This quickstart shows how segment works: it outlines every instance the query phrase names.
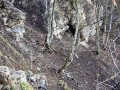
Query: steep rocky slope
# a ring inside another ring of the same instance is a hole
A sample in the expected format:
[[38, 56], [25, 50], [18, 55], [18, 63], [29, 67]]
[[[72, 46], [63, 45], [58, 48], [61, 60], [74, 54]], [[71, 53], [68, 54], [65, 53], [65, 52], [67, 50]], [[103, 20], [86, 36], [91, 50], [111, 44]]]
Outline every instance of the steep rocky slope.
[[[85, 43], [81, 43], [84, 47], [87, 41], [88, 48], [83, 47], [80, 45], [76, 51], [76, 54], [73, 61], [64, 72], [59, 75], [55, 72], [63, 65], [68, 54], [71, 48], [71, 42], [73, 38], [69, 31], [74, 34], [75, 30], [75, 20], [76, 16], [75, 6], [74, 2], [69, 2], [73, 0], [58, 0], [58, 4], [56, 1], [54, 27], [58, 26], [59, 27], [54, 29], [54, 36], [58, 38], [53, 39], [51, 46], [55, 48], [55, 52], [44, 52], [45, 40], [46, 35], [47, 31], [45, 24], [45, 0], [15, 0], [13, 4], [7, 0], [3, 0], [5, 5], [6, 6], [2, 7], [2, 0], [0, 2], [0, 64], [11, 68], [15, 68], [17, 70], [23, 70], [25, 71], [30, 70], [34, 73], [38, 73], [38, 67], [40, 72], [46, 76], [48, 82], [48, 86], [49, 90], [61, 90], [61, 87], [68, 87], [72, 90], [96, 90], [96, 88], [100, 88], [97, 90], [119, 90], [119, 86], [120, 80], [118, 69], [116, 69], [115, 63], [116, 63], [119, 69], [120, 65], [120, 35], [119, 24], [113, 24], [112, 28], [114, 33], [110, 35], [112, 43], [111, 46], [112, 54], [111, 56], [111, 51], [106, 50], [103, 48], [102, 39], [101, 40], [101, 50], [100, 48], [101, 54], [100, 58], [98, 58], [95, 52], [95, 44], [94, 36], [96, 29], [96, 24], [92, 24], [96, 22], [96, 17], [94, 13], [95, 11], [95, 3], [90, 0], [83, 0], [80, 9], [81, 13], [80, 22], [81, 27], [86, 26], [81, 31], [81, 35], [82, 33], [84, 38]], [[115, 21], [118, 16], [115, 9], [114, 17]], [[101, 18], [103, 15], [103, 7], [101, 7]], [[116, 62], [114, 63], [112, 57], [116, 58]], [[102, 22], [99, 22], [100, 26], [102, 25]], [[102, 28], [101, 30], [101, 37], [102, 35]], [[56, 25], [55, 19], [57, 23]], [[88, 41], [88, 37], [90, 37], [89, 39]]]

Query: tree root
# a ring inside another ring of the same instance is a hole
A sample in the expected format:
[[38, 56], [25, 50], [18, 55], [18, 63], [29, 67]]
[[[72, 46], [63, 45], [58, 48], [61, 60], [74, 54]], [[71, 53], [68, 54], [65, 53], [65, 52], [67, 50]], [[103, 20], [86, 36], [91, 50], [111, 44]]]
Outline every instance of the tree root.
[[66, 60], [63, 66], [60, 68], [59, 69], [57, 72], [59, 74], [63, 72], [64, 72], [64, 71], [67, 67], [68, 66], [72, 63], [71, 62], [70, 58], [66, 58]]

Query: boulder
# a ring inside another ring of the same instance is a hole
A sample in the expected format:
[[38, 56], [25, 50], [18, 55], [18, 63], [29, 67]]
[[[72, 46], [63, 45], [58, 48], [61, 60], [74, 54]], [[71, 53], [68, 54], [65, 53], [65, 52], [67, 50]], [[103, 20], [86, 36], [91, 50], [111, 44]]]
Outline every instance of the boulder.
[[3, 86], [1, 90], [34, 90], [32, 87], [32, 85], [31, 87], [27, 80], [25, 72], [21, 70], [16, 71], [16, 70], [8, 68], [9, 67], [4, 66], [0, 66], [0, 84], [4, 85]]

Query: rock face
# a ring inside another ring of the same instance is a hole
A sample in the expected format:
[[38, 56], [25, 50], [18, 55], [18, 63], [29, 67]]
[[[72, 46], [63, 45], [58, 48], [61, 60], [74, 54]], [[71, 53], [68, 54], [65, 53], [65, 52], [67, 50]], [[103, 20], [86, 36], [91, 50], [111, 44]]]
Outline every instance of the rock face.
[[[33, 7], [36, 13], [43, 13], [44, 15], [44, 19], [46, 16], [46, 20], [48, 18], [47, 7], [50, 11], [50, 13], [48, 14], [52, 15], [53, 5], [54, 2], [53, 20], [53, 35], [57, 38], [61, 39], [62, 37], [62, 35], [61, 34], [68, 30], [70, 30], [74, 35], [76, 27], [77, 19], [76, 15], [78, 12], [76, 8], [76, 5], [74, 0], [55, 0], [55, 3], [54, 0], [51, 0], [49, 4], [47, 6], [47, 0], [30, 0], [28, 3], [27, 0], [23, 0], [21, 1], [17, 1], [23, 6], [21, 7], [27, 8], [28, 8], [28, 7], [32, 9]], [[86, 46], [86, 42], [87, 43], [90, 36], [94, 36], [96, 32], [96, 23], [97, 21], [96, 16], [97, 18], [96, 13], [96, 3], [91, 0], [79, 0], [78, 6], [79, 4], [79, 8], [80, 16], [79, 14], [80, 22], [79, 26], [80, 40], [80, 44], [83, 44], [81, 45]], [[100, 12], [98, 13], [102, 13], [100, 15], [101, 18], [103, 15], [103, 6], [100, 6]], [[100, 23], [99, 21], [99, 26], [103, 25], [102, 24], [102, 20]], [[44, 9], [41, 9], [41, 4], [43, 8], [44, 6]], [[52, 18], [52, 16], [50, 16], [50, 21]], [[46, 28], [48, 27], [46, 24]], [[46, 7], [46, 11], [45, 9]]]
[[[96, 17], [97, 19], [96, 13], [97, 9], [96, 8], [96, 4], [91, 0], [79, 0], [78, 5], [79, 8], [77, 11], [76, 6], [75, 0], [60, 0], [60, 1], [58, 0], [54, 2], [54, 0], [51, 0], [47, 7], [49, 8], [50, 15], [53, 14], [53, 27], [54, 29], [53, 33], [57, 38], [61, 38], [63, 37], [59, 34], [66, 31], [67, 30], [71, 30], [71, 28], [74, 34], [76, 27], [77, 19], [76, 15], [77, 17], [78, 10], [79, 10], [80, 13], [79, 14], [80, 21], [79, 26], [80, 40], [80, 44], [84, 45], [85, 47], [87, 42], [88, 42], [89, 36], [94, 36], [96, 32], [96, 24], [97, 20]], [[101, 13], [100, 17], [102, 17], [103, 13], [103, 8], [104, 7], [100, 6], [100, 13]], [[42, 1], [41, 1], [44, 5], [46, 3]], [[99, 26], [101, 26], [102, 22], [101, 23], [100, 21]], [[53, 7], [53, 3], [54, 5], [54, 10]], [[46, 10], [46, 14], [48, 15], [47, 12]], [[48, 19], [49, 16], [47, 16]], [[51, 19], [52, 17], [52, 16], [50, 17]], [[53, 10], [55, 11], [52, 11]]]
[[3, 24], [2, 24], [7, 31], [12, 32], [16, 34], [16, 40], [19, 41], [20, 41], [20, 38], [23, 38], [23, 34], [25, 33], [24, 22], [26, 18], [25, 13], [18, 9], [13, 6], [12, 2], [11, 2], [7, 0], [2, 0], [4, 1], [0, 1], [1, 5], [5, 7], [1, 7], [0, 10], [0, 20], [1, 20]]

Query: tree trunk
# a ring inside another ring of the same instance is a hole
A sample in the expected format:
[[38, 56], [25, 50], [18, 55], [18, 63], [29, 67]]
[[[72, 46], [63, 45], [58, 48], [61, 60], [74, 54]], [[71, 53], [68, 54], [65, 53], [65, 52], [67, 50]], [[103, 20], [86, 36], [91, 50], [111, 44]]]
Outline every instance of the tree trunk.
[[119, 25], [120, 23], [120, 0], [116, 0], [118, 12], [119, 14]]

